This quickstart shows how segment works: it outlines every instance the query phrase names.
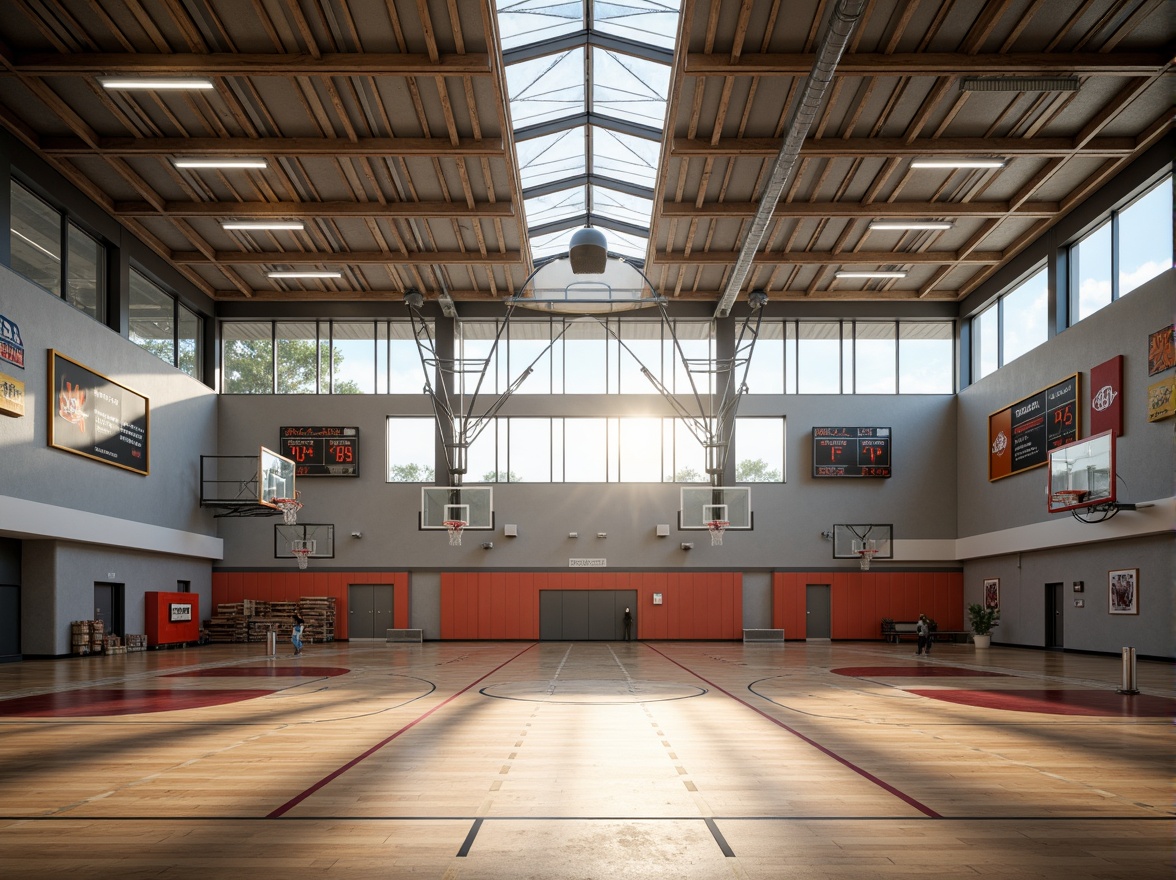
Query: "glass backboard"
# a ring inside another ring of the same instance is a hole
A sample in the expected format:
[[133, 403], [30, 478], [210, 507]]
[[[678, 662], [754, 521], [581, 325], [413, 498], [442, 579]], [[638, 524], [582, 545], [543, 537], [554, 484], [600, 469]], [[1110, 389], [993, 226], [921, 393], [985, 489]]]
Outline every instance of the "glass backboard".
[[274, 499], [291, 498], [296, 498], [295, 481], [295, 463], [290, 459], [284, 457], [263, 446], [259, 452], [258, 503], [275, 508]]
[[739, 487], [699, 485], [682, 487], [679, 517], [679, 530], [706, 530], [710, 521], [727, 521], [727, 530], [751, 530], [752, 518], [749, 487]]
[[1115, 501], [1115, 440], [1113, 431], [1109, 430], [1048, 451], [1048, 510], [1052, 513], [1091, 507]]
[[465, 529], [494, 529], [494, 518], [492, 496], [492, 487], [485, 486], [463, 487], [422, 487], [422, 495], [420, 528], [445, 530], [447, 521], [459, 520], [467, 523]]

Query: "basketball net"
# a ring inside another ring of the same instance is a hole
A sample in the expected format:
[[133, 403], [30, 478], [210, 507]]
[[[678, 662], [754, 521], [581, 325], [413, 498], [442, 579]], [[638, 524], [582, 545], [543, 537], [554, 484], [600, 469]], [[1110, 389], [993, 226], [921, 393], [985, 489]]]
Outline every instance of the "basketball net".
[[295, 498], [275, 498], [270, 502], [281, 511], [286, 525], [295, 525], [297, 521], [297, 513], [303, 505]]
[[309, 558], [315, 549], [315, 541], [296, 540], [291, 542], [291, 552], [295, 555], [299, 570], [305, 570], [308, 566]]
[[711, 535], [711, 546], [722, 546], [725, 529], [730, 525], [730, 521], [717, 520], [713, 520], [706, 523]]
[[856, 551], [859, 556], [860, 571], [869, 571], [872, 558], [878, 553], [877, 549], [873, 548], [867, 548]]
[[459, 520], [447, 520], [443, 523], [448, 531], [449, 537], [449, 546], [460, 546], [462, 542], [462, 529], [469, 524], [465, 521]]

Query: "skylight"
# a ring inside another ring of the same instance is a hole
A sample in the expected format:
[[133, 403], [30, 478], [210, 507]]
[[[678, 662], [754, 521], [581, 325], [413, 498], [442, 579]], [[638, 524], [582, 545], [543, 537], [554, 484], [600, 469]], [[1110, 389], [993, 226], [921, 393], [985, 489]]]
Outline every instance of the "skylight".
[[503, 0], [499, 7], [499, 26], [506, 65], [506, 79], [532, 254], [537, 260], [567, 252], [571, 231], [589, 224], [605, 230], [610, 250], [642, 261], [646, 253], [680, 3], [676, 0], [566, 0]]

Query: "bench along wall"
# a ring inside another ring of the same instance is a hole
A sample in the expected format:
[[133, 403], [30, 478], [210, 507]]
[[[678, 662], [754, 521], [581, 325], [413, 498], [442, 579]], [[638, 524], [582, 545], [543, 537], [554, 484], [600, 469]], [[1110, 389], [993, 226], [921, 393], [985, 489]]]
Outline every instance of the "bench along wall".
[[784, 628], [787, 640], [802, 640], [807, 636], [806, 594], [808, 585], [828, 585], [830, 590], [831, 638], [835, 640], [881, 640], [881, 619], [914, 620], [923, 612], [936, 621], [940, 630], [964, 630], [963, 607], [963, 573], [958, 571], [849, 571], [777, 572], [773, 575], [773, 628]]

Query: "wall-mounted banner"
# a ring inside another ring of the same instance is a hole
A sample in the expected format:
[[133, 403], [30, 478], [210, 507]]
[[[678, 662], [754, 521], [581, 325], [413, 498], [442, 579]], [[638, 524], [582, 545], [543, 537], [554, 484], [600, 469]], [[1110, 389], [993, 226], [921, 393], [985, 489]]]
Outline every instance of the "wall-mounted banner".
[[57, 448], [145, 475], [149, 475], [149, 411], [147, 398], [50, 349], [49, 354], [49, 445]]
[[1026, 470], [1045, 465], [1049, 449], [1077, 440], [1080, 425], [1079, 396], [1080, 374], [1070, 377], [989, 416], [988, 442], [989, 456], [989, 480], [993, 481]]
[[25, 365], [25, 352], [19, 328], [16, 323], [0, 314], [0, 359], [23, 369]]
[[24, 382], [4, 373], [0, 373], [0, 415], [12, 417], [22, 417], [25, 413], [25, 389]]
[[1176, 376], [1172, 376], [1148, 386], [1148, 422], [1160, 421], [1176, 414]]
[[1090, 387], [1090, 434], [1094, 435], [1110, 430], [1119, 438], [1123, 433], [1122, 379], [1123, 355], [1118, 355], [1092, 369]]
[[1152, 376], [1176, 366], [1176, 325], [1171, 325], [1149, 335], [1148, 346], [1148, 375]]

